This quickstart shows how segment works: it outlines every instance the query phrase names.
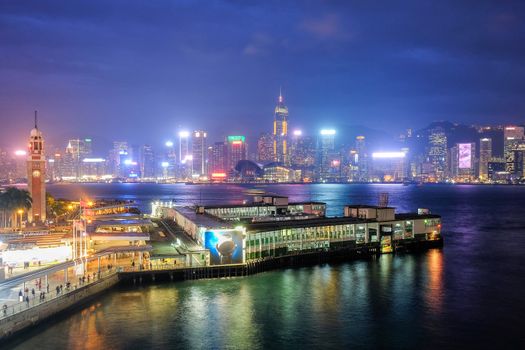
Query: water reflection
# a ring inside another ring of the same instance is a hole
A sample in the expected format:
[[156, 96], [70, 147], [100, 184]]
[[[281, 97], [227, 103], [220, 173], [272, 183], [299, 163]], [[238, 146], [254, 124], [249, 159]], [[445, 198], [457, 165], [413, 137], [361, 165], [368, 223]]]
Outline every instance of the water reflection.
[[443, 252], [440, 250], [434, 249], [427, 252], [427, 257], [428, 283], [425, 294], [425, 300], [429, 309], [430, 309], [434, 315], [440, 313], [442, 309], [444, 288], [443, 290]]

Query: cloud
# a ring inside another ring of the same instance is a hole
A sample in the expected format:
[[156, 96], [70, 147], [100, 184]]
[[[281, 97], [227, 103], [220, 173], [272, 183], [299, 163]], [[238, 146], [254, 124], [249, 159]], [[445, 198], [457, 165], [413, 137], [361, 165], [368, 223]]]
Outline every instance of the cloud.
[[351, 34], [345, 27], [342, 21], [340, 16], [336, 14], [327, 14], [320, 17], [311, 17], [303, 20], [299, 26], [299, 29], [303, 31], [312, 35], [318, 39], [346, 40], [351, 38]]

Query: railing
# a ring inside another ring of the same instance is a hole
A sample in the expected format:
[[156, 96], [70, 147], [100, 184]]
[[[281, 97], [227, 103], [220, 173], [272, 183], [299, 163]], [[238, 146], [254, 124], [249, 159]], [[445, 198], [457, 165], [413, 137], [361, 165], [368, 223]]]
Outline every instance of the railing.
[[40, 295], [41, 291], [37, 291], [34, 296], [26, 295], [30, 298], [28, 301], [24, 301], [9, 305], [5, 304], [0, 308], [0, 325], [9, 317], [35, 307], [45, 304], [56, 304], [60, 303], [60, 299], [65, 296], [71, 295], [78, 290], [95, 284], [106, 278], [116, 274], [122, 270], [119, 268], [115, 268], [108, 271], [99, 273], [94, 275], [97, 277], [78, 286], [71, 284], [69, 288], [64, 287], [58, 292], [54, 289], [45, 290], [45, 297], [41, 300]]

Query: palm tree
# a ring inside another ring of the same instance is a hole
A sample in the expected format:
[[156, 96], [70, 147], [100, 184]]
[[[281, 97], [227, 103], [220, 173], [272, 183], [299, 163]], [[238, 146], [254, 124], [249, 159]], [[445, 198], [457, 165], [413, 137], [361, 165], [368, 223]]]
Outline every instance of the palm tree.
[[4, 218], [4, 228], [7, 224], [8, 213], [11, 217], [11, 225], [13, 228], [16, 222], [16, 217], [17, 211], [21, 209], [25, 210], [29, 210], [32, 206], [32, 198], [27, 190], [21, 190], [15, 187], [11, 187], [6, 189], [3, 193], [0, 193], [0, 209], [2, 210]]

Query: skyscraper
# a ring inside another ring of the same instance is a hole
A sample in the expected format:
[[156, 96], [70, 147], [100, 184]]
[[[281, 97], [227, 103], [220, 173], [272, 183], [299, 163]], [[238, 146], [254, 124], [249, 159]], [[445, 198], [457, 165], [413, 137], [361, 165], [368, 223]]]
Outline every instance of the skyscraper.
[[332, 129], [322, 129], [320, 133], [318, 141], [318, 181], [328, 181], [331, 176], [331, 171], [333, 154], [335, 150], [335, 137], [336, 131]]
[[277, 105], [275, 109], [274, 118], [273, 133], [274, 137], [273, 144], [273, 149], [274, 161], [284, 163], [288, 163], [287, 150], [288, 119], [288, 108], [284, 105], [284, 101], [281, 91], [280, 93]]
[[227, 165], [227, 142], [215, 142], [213, 146], [212, 145], [211, 155], [208, 166], [209, 166], [209, 177], [213, 179], [216, 178], [216, 179], [225, 180], [228, 170]]
[[274, 161], [274, 157], [273, 144], [274, 139], [273, 134], [267, 133], [262, 133], [259, 138], [257, 144], [257, 161], [264, 164], [269, 163]]
[[290, 150], [289, 154], [290, 160], [290, 165], [298, 167], [304, 167], [313, 166], [315, 163], [315, 141], [313, 137], [304, 135], [301, 130], [295, 130], [292, 134], [290, 140]]
[[491, 160], [492, 156], [492, 139], [488, 138], [481, 138], [480, 141], [480, 150], [479, 173], [479, 181], [488, 181], [488, 164]]
[[357, 166], [357, 181], [364, 182], [368, 181], [368, 156], [366, 148], [366, 141], [365, 136], [357, 136], [355, 143], [355, 150], [356, 152], [354, 156], [355, 162]]
[[504, 129], [504, 157], [506, 161], [506, 170], [512, 177], [516, 177], [518, 172], [519, 172], [516, 166], [519, 162], [516, 161], [516, 157], [517, 153], [514, 151], [521, 151], [525, 148], [525, 144], [524, 137], [525, 139], [524, 131], [525, 131], [524, 127], [516, 126], [506, 126]]
[[142, 178], [156, 178], [156, 166], [155, 155], [153, 149], [150, 145], [143, 145], [140, 150], [140, 172]]
[[190, 133], [187, 131], [179, 131], [179, 159], [178, 176], [183, 179], [189, 177], [192, 169], [191, 164], [192, 160], [192, 156], [190, 152], [189, 141]]
[[227, 171], [230, 171], [235, 168], [235, 167], [239, 161], [247, 159], [247, 147], [246, 143], [245, 136], [227, 136]]
[[447, 137], [444, 131], [441, 127], [436, 127], [430, 131], [428, 138], [427, 153], [427, 158], [433, 169], [433, 175], [436, 181], [443, 181], [445, 177], [445, 171], [447, 167]]
[[192, 176], [195, 177], [206, 176], [206, 154], [207, 148], [206, 143], [207, 135], [206, 131], [198, 130], [193, 132], [192, 137]]
[[44, 140], [42, 134], [37, 125], [37, 113], [35, 110], [35, 124], [30, 133], [29, 144], [29, 149], [27, 161], [28, 183], [28, 189], [32, 199], [32, 206], [28, 213], [28, 222], [43, 223], [46, 219], [46, 199], [45, 178], [46, 170], [45, 165]]

